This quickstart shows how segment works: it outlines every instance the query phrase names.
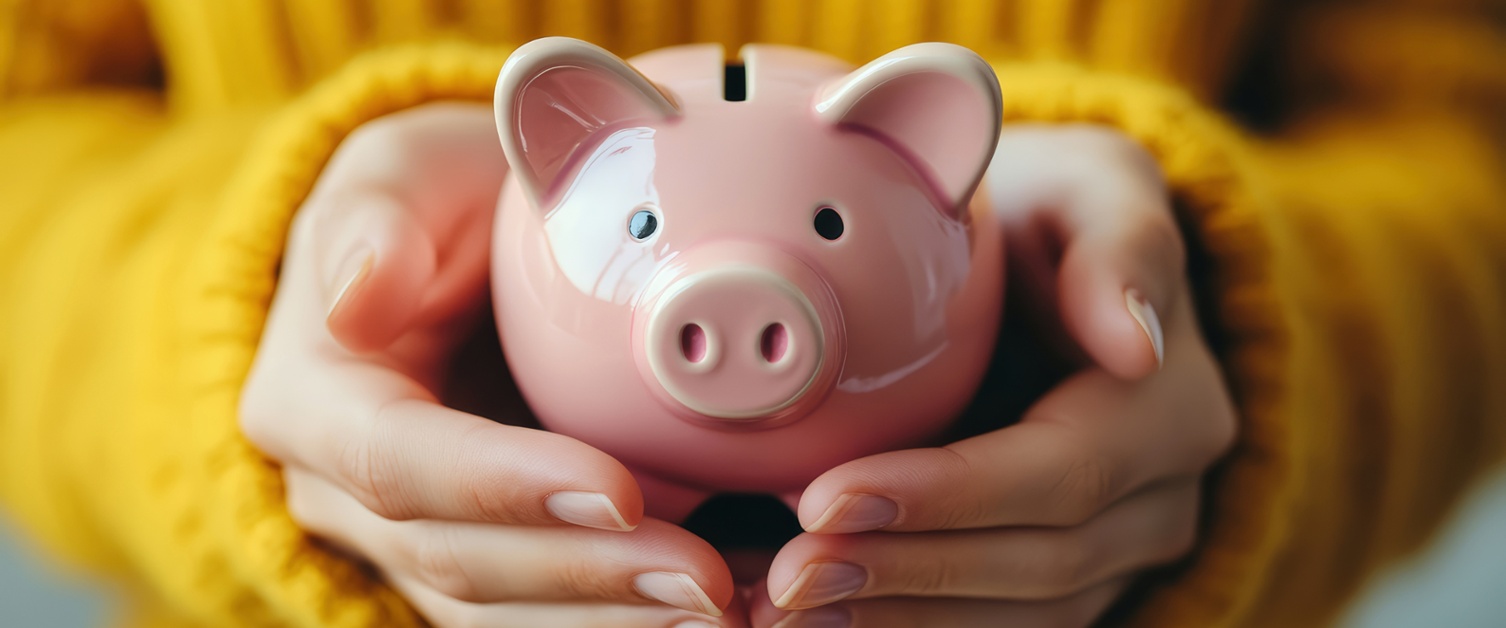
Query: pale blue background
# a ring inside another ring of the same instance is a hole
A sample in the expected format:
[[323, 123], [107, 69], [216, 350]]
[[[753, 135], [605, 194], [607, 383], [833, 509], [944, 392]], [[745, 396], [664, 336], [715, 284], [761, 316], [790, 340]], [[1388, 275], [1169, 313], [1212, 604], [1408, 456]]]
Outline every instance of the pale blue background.
[[[1501, 474], [1481, 490], [1464, 506], [1456, 520], [1425, 555], [1381, 578], [1345, 620], [1342, 628], [1411, 628], [1439, 626], [1454, 628], [1506, 628], [1506, 474]], [[0, 534], [0, 626], [51, 628], [94, 627], [108, 623], [113, 601], [103, 587], [63, 575], [30, 552], [29, 545], [8, 531]]]

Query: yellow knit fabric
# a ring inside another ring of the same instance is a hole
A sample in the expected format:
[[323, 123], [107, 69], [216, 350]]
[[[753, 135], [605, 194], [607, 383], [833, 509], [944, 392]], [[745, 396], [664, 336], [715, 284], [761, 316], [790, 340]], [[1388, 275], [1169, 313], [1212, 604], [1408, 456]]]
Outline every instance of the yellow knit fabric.
[[[1154, 575], [1126, 608], [1129, 623], [1148, 626], [1316, 625], [1330, 619], [1368, 573], [1418, 548], [1471, 479], [1506, 454], [1506, 218], [1500, 135], [1506, 128], [1506, 45], [1484, 2], [1293, 3], [916, 0], [384, 0], [369, 3], [286, 0], [0, 0], [0, 505], [58, 555], [128, 582], [135, 622], [154, 625], [411, 625], [419, 619], [393, 591], [308, 540], [286, 515], [279, 474], [239, 436], [234, 409], [266, 315], [288, 222], [341, 138], [367, 120], [436, 99], [486, 100], [509, 46], [546, 33], [587, 37], [626, 56], [672, 43], [772, 41], [820, 48], [858, 62], [915, 40], [946, 40], [970, 46], [997, 62], [1009, 121], [1089, 121], [1115, 125], [1147, 146], [1165, 169], [1195, 251], [1194, 277], [1243, 418], [1241, 441], [1212, 477], [1203, 543], [1183, 567]], [[1279, 134], [1257, 137], [1213, 112], [1261, 23], [1287, 33], [1285, 84], [1261, 86], [1290, 110]]]

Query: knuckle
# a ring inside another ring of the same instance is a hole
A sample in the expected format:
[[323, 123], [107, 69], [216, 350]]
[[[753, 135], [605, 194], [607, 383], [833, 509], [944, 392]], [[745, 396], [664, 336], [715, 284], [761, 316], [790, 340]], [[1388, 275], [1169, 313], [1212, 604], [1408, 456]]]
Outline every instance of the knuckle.
[[1123, 143], [1128, 140], [1121, 133], [1101, 126], [1080, 124], [1065, 126], [1057, 131], [1059, 139], [1063, 145], [1069, 146], [1078, 151], [1084, 151], [1123, 150]]
[[323, 529], [322, 523], [323, 504], [309, 495], [306, 487], [296, 474], [285, 471], [284, 478], [286, 489], [286, 502], [289, 515], [301, 529], [317, 532]]
[[353, 152], [363, 152], [367, 150], [377, 149], [400, 148], [405, 141], [407, 136], [400, 118], [393, 116], [385, 116], [367, 122], [352, 130], [341, 143], [341, 148]]
[[577, 560], [570, 560], [559, 563], [552, 577], [559, 591], [573, 592], [578, 598], [602, 600], [623, 597], [624, 590], [600, 566]]
[[1168, 563], [1177, 561], [1191, 553], [1196, 548], [1197, 536], [1194, 530], [1188, 530], [1171, 536], [1165, 547], [1157, 558], [1157, 563]]
[[1080, 523], [1087, 520], [1115, 498], [1119, 489], [1117, 475], [1107, 459], [1099, 455], [1089, 455], [1076, 458], [1066, 469], [1051, 491], [1054, 509], [1058, 513], [1056, 522], [1069, 525]]
[[1152, 558], [1156, 564], [1163, 564], [1177, 561], [1190, 554], [1196, 549], [1199, 533], [1198, 508], [1195, 498], [1187, 507], [1185, 513], [1178, 517], [1174, 523], [1167, 527], [1159, 545], [1158, 550]]
[[247, 382], [238, 405], [238, 423], [242, 433], [249, 441], [263, 451], [267, 450], [273, 439], [272, 423], [271, 419], [274, 413], [271, 409], [270, 397], [263, 393], [263, 385], [260, 379], [254, 377]]
[[[933, 493], [939, 497], [951, 493], [953, 497], [942, 502], [943, 507], [934, 509], [923, 509], [935, 517], [934, 528], [945, 530], [974, 528], [988, 523], [993, 517], [996, 506], [993, 502], [992, 496], [976, 490], [966, 490], [958, 491], [938, 490]], [[947, 447], [937, 449], [940, 453], [936, 458], [937, 488], [977, 485], [977, 478], [989, 476], [976, 467], [965, 455]]]
[[1069, 542], [1056, 544], [1048, 550], [1041, 580], [1043, 586], [1042, 595], [1049, 597], [1058, 597], [1073, 594], [1086, 587], [1094, 576], [1097, 567], [1096, 552], [1091, 548], [1081, 543]]
[[328, 211], [329, 203], [320, 201], [318, 197], [310, 197], [294, 215], [289, 226], [289, 255], [295, 255], [304, 248], [304, 244], [315, 241], [317, 235], [320, 213]]
[[390, 520], [408, 520], [417, 516], [404, 496], [403, 485], [400, 475], [392, 469], [377, 444], [368, 438], [350, 438], [341, 449], [337, 466], [340, 480], [362, 504], [377, 515]]
[[462, 601], [472, 602], [479, 601], [479, 589], [476, 582], [464, 567], [461, 557], [456, 551], [453, 533], [439, 526], [425, 526], [418, 535], [412, 550], [412, 564], [416, 577], [445, 596]]
[[[477, 520], [495, 523], [533, 523], [529, 503], [542, 504], [543, 499], [530, 493], [529, 486], [517, 481], [516, 477], [485, 462], [486, 457], [476, 457], [469, 450], [461, 455], [462, 461], [459, 465], [465, 471], [451, 474], [450, 483], [456, 500], [464, 500], [464, 508], [469, 511], [469, 516]], [[467, 429], [461, 440], [471, 443], [484, 442], [484, 431], [490, 426], [478, 423]]]
[[423, 140], [424, 130], [413, 122], [413, 109], [375, 119], [356, 128], [344, 138], [332, 160], [332, 167], [340, 166], [347, 154], [353, 158], [360, 155], [383, 154], [386, 160], [380, 167], [382, 171], [399, 172], [410, 170], [415, 164], [413, 156], [417, 147]]
[[907, 595], [936, 596], [954, 593], [960, 580], [959, 568], [946, 560], [936, 560], [907, 569], [901, 570], [895, 574], [898, 592]]
[[511, 498], [498, 488], [489, 486], [486, 481], [469, 476], [465, 476], [458, 481], [462, 484], [461, 494], [466, 496], [470, 504], [470, 509], [478, 520], [496, 523], [515, 523], [516, 516], [510, 502]]
[[450, 608], [446, 610], [439, 620], [435, 621], [436, 625], [445, 628], [500, 628], [494, 617], [489, 617], [482, 606], [460, 602], [449, 602]]
[[980, 497], [964, 498], [954, 500], [937, 514], [938, 520], [937, 528], [943, 530], [958, 530], [976, 528], [991, 518], [994, 513], [994, 506], [985, 499]]
[[264, 373], [254, 372], [243, 388], [237, 407], [237, 423], [242, 436], [265, 456], [281, 463], [287, 462], [294, 437], [286, 432], [293, 429], [293, 424], [284, 418], [297, 413], [287, 406], [286, 395], [273, 392], [280, 383]]
[[1159, 183], [1164, 182], [1164, 176], [1154, 154], [1146, 145], [1122, 131], [1099, 128], [1087, 141], [1093, 144], [1118, 163], [1127, 164]]
[[1213, 419], [1207, 422], [1208, 438], [1207, 446], [1211, 454], [1210, 464], [1228, 454], [1234, 447], [1237, 441], [1239, 429], [1238, 419], [1226, 399], [1221, 399], [1220, 407], [1215, 413]]

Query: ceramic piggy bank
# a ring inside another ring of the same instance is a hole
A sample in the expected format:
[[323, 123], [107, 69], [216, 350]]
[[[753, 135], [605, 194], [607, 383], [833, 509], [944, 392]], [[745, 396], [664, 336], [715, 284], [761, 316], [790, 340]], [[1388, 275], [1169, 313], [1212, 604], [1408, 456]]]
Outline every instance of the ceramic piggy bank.
[[511, 173], [502, 195], [492, 246], [495, 310], [505, 355], [525, 399], [547, 429], [580, 439], [619, 459], [640, 481], [649, 515], [679, 522], [707, 497], [720, 492], [769, 493], [792, 504], [816, 476], [848, 460], [934, 440], [970, 402], [991, 358], [1003, 303], [1003, 239], [992, 215], [971, 199], [997, 142], [1001, 115], [1000, 91], [993, 70], [969, 50], [946, 44], [911, 45], [856, 69], [828, 56], [789, 47], [750, 45], [729, 65], [719, 45], [695, 45], [655, 51], [626, 62], [584, 41], [549, 37], [518, 48], [500, 72], [495, 101], [496, 120]]

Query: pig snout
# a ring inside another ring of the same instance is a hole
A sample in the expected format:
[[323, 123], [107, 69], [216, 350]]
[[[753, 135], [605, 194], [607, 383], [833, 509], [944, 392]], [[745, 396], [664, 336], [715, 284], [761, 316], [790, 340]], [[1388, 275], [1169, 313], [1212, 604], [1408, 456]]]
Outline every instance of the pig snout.
[[819, 401], [829, 390], [832, 371], [841, 361], [841, 326], [835, 302], [825, 284], [804, 264], [779, 252], [763, 250], [739, 259], [709, 260], [692, 256], [685, 273], [676, 278], [649, 309], [640, 342], [646, 379], [658, 385], [669, 399], [697, 415], [719, 420], [748, 421], [789, 414]]

